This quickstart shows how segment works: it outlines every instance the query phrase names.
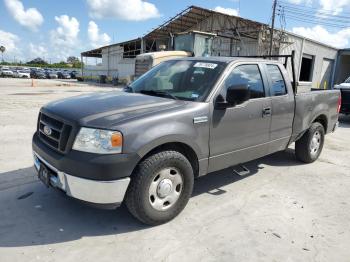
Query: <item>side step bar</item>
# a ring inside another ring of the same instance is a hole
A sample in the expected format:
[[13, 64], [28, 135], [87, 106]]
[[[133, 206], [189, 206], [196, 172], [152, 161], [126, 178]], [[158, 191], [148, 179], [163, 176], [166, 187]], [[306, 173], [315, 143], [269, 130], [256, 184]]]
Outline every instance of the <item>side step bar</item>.
[[233, 169], [233, 172], [237, 175], [242, 176], [246, 176], [250, 174], [250, 170], [246, 167], [243, 165], [240, 165], [236, 167], [239, 167], [240, 170]]

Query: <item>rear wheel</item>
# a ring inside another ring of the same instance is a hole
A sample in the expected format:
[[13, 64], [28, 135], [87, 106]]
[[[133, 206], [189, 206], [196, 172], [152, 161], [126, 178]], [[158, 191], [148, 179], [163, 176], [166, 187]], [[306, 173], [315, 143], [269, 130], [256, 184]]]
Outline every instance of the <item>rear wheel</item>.
[[295, 143], [295, 151], [297, 159], [303, 162], [307, 163], [311, 163], [317, 160], [322, 151], [324, 143], [325, 131], [323, 125], [317, 122], [316, 122], [311, 125], [311, 126], [307, 132]]
[[177, 216], [185, 207], [192, 193], [194, 177], [192, 167], [190, 163], [186, 157], [177, 151], [163, 151], [150, 156], [141, 162], [136, 169], [132, 177], [126, 196], [126, 204], [131, 214], [144, 223], [150, 225], [157, 225], [165, 223]]

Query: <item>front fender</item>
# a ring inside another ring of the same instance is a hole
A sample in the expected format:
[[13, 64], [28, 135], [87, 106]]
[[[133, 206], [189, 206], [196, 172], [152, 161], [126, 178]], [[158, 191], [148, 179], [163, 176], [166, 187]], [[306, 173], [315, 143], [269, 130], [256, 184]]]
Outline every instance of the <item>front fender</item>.
[[199, 160], [208, 158], [209, 154], [209, 117], [207, 122], [196, 124], [194, 122], [194, 117], [208, 116], [208, 105], [204, 103], [193, 104], [191, 103], [180, 110], [179, 109], [167, 113], [144, 118], [140, 118], [134, 121], [131, 121], [120, 127], [124, 135], [125, 133], [125, 144], [122, 146], [126, 153], [132, 153], [136, 152], [141, 158], [153, 149], [163, 144], [176, 142], [185, 144], [193, 149]]
[[170, 143], [179, 143], [184, 144], [192, 148], [193, 150], [196, 154], [199, 159], [202, 154], [203, 154], [201, 150], [198, 145], [194, 143], [188, 137], [176, 135], [167, 135], [156, 139], [152, 141], [140, 148], [137, 152], [138, 155], [142, 158], [148, 153], [154, 149], [162, 145]]

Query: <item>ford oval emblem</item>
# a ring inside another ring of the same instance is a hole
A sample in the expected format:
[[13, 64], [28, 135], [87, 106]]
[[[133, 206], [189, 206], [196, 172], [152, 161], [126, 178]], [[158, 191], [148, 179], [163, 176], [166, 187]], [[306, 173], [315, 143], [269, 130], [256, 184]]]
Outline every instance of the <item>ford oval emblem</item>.
[[50, 136], [52, 133], [52, 129], [48, 126], [44, 126], [43, 131], [45, 135]]

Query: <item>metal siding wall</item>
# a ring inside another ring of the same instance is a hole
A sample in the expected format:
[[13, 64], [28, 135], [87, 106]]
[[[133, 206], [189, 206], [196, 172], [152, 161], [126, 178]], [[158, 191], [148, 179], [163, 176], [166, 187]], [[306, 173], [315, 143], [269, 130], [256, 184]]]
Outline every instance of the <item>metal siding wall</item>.
[[314, 63], [312, 81], [312, 86], [313, 88], [317, 88], [319, 87], [323, 77], [321, 74], [322, 74], [322, 70], [323, 60], [327, 59], [335, 61], [335, 60], [337, 56], [337, 50], [324, 46], [320, 44], [314, 43], [308, 40], [305, 40], [304, 51], [305, 54], [313, 55], [314, 57]]
[[[295, 67], [295, 72], [297, 80], [298, 80], [300, 72], [300, 63], [301, 63], [300, 59], [300, 55], [302, 51], [302, 39], [297, 37], [291, 36], [289, 36], [289, 41], [293, 43], [291, 44], [282, 44], [280, 48], [280, 55], [291, 55], [293, 50], [294, 52], [295, 50], [295, 61], [294, 59]], [[292, 80], [292, 74], [291, 61], [288, 62], [287, 70]]]
[[[213, 42], [213, 55], [216, 56], [235, 56], [242, 55], [240, 56], [255, 55], [259, 55], [259, 47], [258, 42], [259, 41], [246, 38], [242, 38], [243, 41], [237, 41], [233, 40], [232, 43], [232, 47], [230, 47], [231, 43], [230, 39], [221, 37], [217, 37]], [[240, 47], [240, 51], [237, 50], [238, 47]], [[232, 50], [232, 54], [230, 54], [230, 50]]]
[[[259, 55], [259, 45], [258, 40], [254, 40], [247, 38], [241, 37], [242, 41], [238, 41], [232, 40], [232, 47], [230, 47], [231, 43], [230, 38], [218, 37], [213, 41], [213, 55], [219, 56], [237, 56], [238, 54], [237, 47], [240, 47], [239, 55]], [[219, 32], [223, 33], [223, 29], [230, 30], [232, 29], [235, 18], [232, 18], [230, 22], [225, 15], [216, 14], [201, 22], [192, 29], [197, 30], [209, 32]], [[230, 50], [232, 50], [232, 54], [230, 54]]]
[[[295, 53], [295, 60], [296, 78], [298, 82], [299, 78], [301, 66], [301, 59], [303, 54], [313, 55], [314, 59], [314, 62], [312, 79], [312, 83], [304, 82], [299, 83], [300, 91], [308, 91], [312, 88], [318, 88], [323, 78], [322, 74], [322, 70], [323, 60], [327, 59], [335, 61], [337, 54], [338, 50], [309, 40], [304, 38], [293, 35], [287, 34], [290, 42], [294, 42], [291, 44], [286, 44], [282, 45], [280, 50], [280, 54], [285, 55], [291, 54], [294, 49]], [[291, 77], [292, 75], [291, 64], [289, 62], [288, 67], [288, 71]]]
[[89, 66], [85, 68], [86, 74], [88, 76], [93, 76], [106, 75], [110, 77], [114, 77], [118, 76], [120, 78], [125, 78], [131, 76], [129, 75], [134, 75], [135, 65], [135, 59], [131, 58], [123, 58], [123, 48], [120, 46], [112, 46], [102, 49], [102, 66]]

